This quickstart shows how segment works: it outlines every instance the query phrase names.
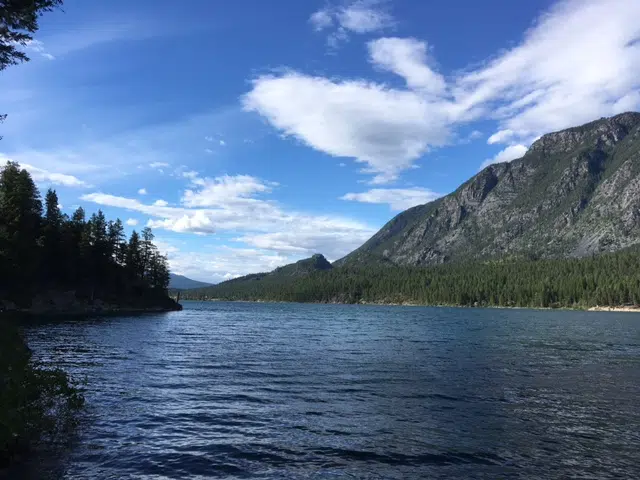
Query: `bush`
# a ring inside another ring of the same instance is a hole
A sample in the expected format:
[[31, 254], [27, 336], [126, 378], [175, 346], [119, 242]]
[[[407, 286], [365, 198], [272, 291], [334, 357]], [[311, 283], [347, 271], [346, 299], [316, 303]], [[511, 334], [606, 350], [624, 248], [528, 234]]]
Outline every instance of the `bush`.
[[62, 370], [47, 368], [33, 361], [31, 353], [23, 341], [16, 328], [11, 325], [0, 324], [0, 468], [6, 467], [27, 453], [45, 443], [55, 442], [76, 423], [78, 412], [84, 404], [84, 398], [79, 390]]

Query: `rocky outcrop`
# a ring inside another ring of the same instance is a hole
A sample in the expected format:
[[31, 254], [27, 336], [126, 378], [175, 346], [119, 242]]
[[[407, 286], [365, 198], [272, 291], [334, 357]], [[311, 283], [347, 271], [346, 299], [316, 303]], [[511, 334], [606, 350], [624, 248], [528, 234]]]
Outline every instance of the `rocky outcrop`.
[[631, 112], [592, 122], [582, 126], [544, 135], [534, 143], [523, 157], [508, 163], [490, 165], [450, 194], [431, 203], [411, 208], [394, 218], [360, 248], [338, 261], [335, 265], [381, 262], [403, 265], [430, 265], [459, 260], [482, 259], [505, 256], [535, 258], [576, 257], [621, 249], [640, 242], [640, 114]]

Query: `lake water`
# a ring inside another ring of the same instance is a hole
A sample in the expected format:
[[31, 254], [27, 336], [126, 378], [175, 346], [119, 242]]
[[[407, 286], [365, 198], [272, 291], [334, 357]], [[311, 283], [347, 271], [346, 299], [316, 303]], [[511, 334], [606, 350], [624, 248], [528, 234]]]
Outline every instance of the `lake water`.
[[121, 479], [208, 478], [540, 478], [640, 478], [640, 314], [547, 311], [320, 305], [185, 302], [185, 311], [163, 314], [41, 324], [28, 329], [29, 343], [40, 358], [54, 360], [77, 377], [86, 377], [87, 412], [72, 447], [53, 461], [42, 461], [30, 471], [34, 479], [49, 471], [51, 478]]

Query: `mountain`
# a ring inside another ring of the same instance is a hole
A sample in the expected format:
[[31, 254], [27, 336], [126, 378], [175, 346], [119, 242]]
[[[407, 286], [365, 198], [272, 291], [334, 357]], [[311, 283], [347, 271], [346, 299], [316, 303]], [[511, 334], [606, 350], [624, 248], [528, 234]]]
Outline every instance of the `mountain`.
[[190, 279], [184, 276], [176, 274], [171, 273], [170, 276], [169, 289], [177, 289], [181, 290], [188, 289], [200, 288], [210, 286], [211, 284]]
[[603, 118], [582, 126], [544, 135], [534, 143], [522, 158], [510, 162], [490, 165], [462, 185], [453, 193], [429, 203], [408, 209], [394, 218], [361, 247], [335, 263], [336, 266], [378, 264], [420, 266], [500, 257], [525, 259], [579, 257], [599, 253], [616, 251], [640, 242], [640, 113], [627, 112], [610, 118]]
[[270, 272], [250, 274], [223, 282], [216, 285], [203, 285], [197, 289], [197, 293], [204, 292], [211, 294], [215, 292], [255, 283], [270, 284], [280, 284], [284, 282], [289, 282], [309, 275], [313, 273], [327, 271], [333, 269], [332, 265], [322, 254], [314, 254], [313, 256], [278, 268]]
[[333, 268], [330, 262], [321, 254], [314, 254], [312, 257], [298, 261], [298, 262], [280, 267], [277, 268], [268, 275], [275, 276], [303, 276], [318, 271], [329, 270]]

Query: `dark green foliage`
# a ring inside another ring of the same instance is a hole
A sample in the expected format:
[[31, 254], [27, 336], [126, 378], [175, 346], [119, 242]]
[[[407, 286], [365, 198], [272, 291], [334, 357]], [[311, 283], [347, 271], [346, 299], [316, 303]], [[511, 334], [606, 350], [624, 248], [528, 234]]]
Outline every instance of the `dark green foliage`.
[[84, 400], [82, 394], [62, 370], [47, 368], [31, 360], [31, 353], [22, 340], [13, 326], [0, 322], [0, 469], [5, 467], [17, 458], [37, 447], [41, 442], [54, 441], [69, 428], [73, 426], [76, 420], [75, 412], [82, 407]]
[[153, 235], [150, 229], [145, 229], [143, 240], [134, 231], [127, 245], [121, 220], [108, 223], [102, 211], [92, 214], [87, 222], [83, 208], [78, 208], [70, 219], [61, 213], [55, 191], [48, 190], [45, 197], [45, 210], [43, 215], [39, 193], [28, 172], [10, 161], [0, 172], [0, 301], [9, 300], [26, 307], [35, 294], [49, 290], [75, 290], [78, 298], [99, 299], [117, 304], [123, 299], [146, 296], [157, 299], [166, 296], [169, 274], [166, 256], [160, 255], [153, 243]]
[[20, 46], [24, 47], [34, 40], [32, 34], [38, 30], [38, 22], [39, 16], [62, 5], [62, 0], [0, 0], [0, 71], [11, 65], [17, 64], [29, 60], [28, 56], [20, 50]]
[[211, 287], [181, 292], [183, 299], [257, 300], [309, 302], [370, 303], [411, 303], [429, 305], [586, 308], [598, 305], [615, 306], [629, 304], [640, 305], [640, 250], [635, 248], [614, 253], [578, 259], [498, 261], [479, 263], [461, 263], [422, 268], [372, 265], [366, 266], [344, 266], [296, 277], [268, 274], [248, 276]]
[[[62, 5], [62, 0], [0, 0], [0, 72], [11, 65], [16, 65], [30, 59], [21, 48], [29, 44], [33, 39], [32, 34], [38, 30], [38, 22], [39, 16]], [[0, 118], [1, 124], [7, 115], [3, 114]]]

